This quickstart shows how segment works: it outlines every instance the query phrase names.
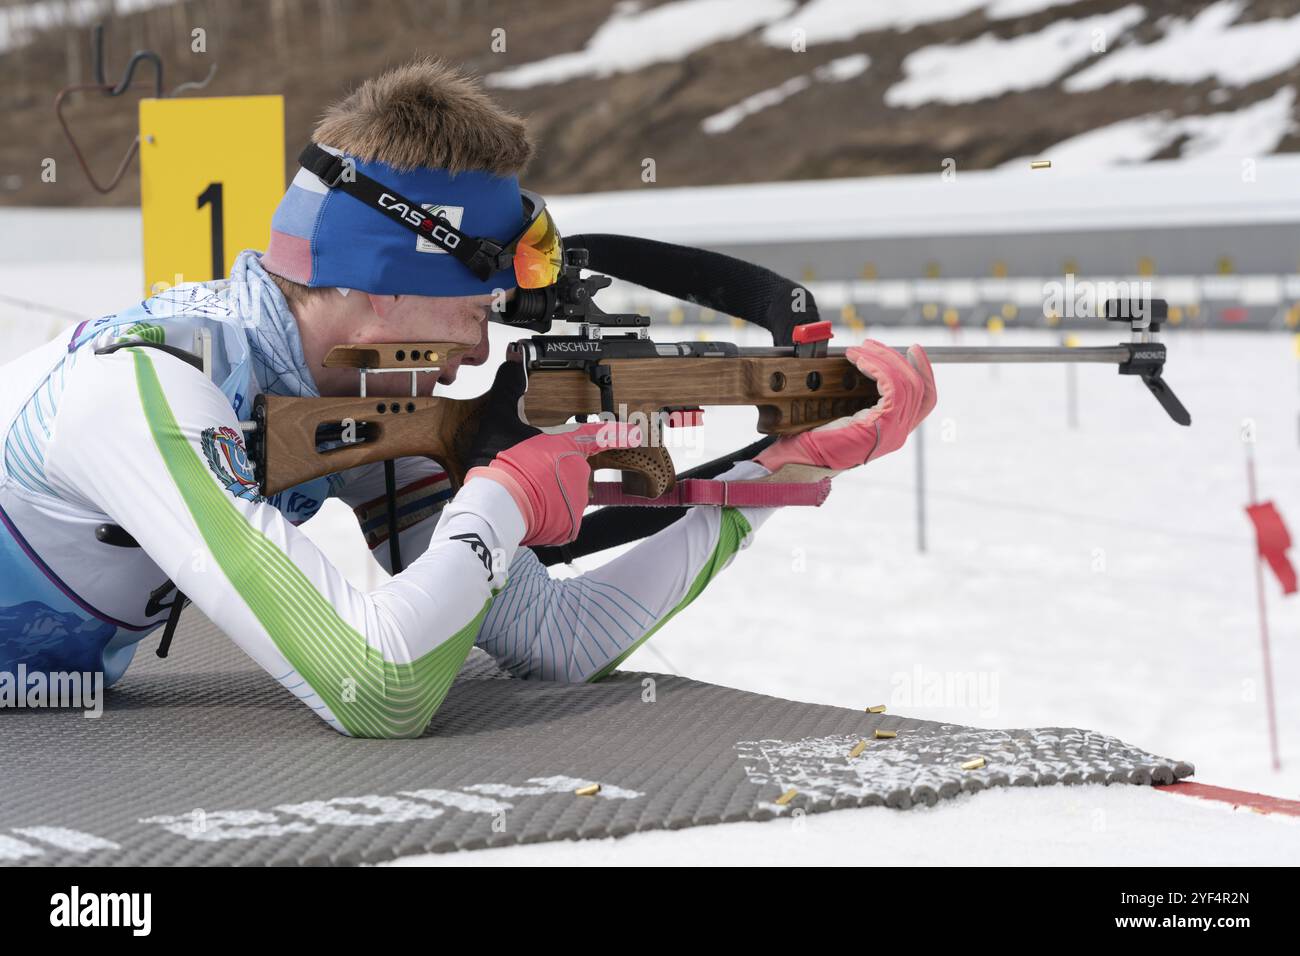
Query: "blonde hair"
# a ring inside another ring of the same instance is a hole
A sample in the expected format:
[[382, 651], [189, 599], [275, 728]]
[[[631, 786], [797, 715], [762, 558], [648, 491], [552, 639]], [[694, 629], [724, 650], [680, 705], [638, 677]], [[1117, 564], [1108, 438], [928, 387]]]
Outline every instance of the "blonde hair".
[[367, 81], [342, 100], [327, 109], [315, 129], [312, 139], [368, 162], [380, 161], [405, 172], [418, 167], [442, 168], [452, 172], [479, 170], [503, 176], [518, 175], [532, 157], [533, 145], [523, 119], [495, 104], [480, 88], [476, 81], [439, 60], [425, 58], [390, 70]]

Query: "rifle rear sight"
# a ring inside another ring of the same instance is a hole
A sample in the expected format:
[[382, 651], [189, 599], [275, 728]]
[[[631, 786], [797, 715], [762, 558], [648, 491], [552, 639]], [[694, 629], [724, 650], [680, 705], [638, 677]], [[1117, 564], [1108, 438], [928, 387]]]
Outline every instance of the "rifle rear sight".
[[606, 313], [594, 301], [595, 294], [613, 283], [610, 277], [596, 273], [583, 277], [581, 272], [589, 266], [589, 252], [584, 247], [565, 250], [560, 274], [556, 284], [542, 289], [519, 289], [507, 303], [500, 320], [503, 324], [544, 334], [549, 332], [554, 321], [563, 321], [579, 324], [579, 337], [599, 339], [607, 328], [631, 330], [628, 337], [645, 338], [648, 334], [650, 317], [635, 313]]

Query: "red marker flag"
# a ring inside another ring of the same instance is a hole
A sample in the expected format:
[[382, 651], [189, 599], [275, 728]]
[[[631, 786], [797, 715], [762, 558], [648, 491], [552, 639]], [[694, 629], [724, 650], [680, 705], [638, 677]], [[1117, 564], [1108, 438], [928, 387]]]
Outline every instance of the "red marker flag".
[[1247, 514], [1255, 526], [1259, 556], [1267, 562], [1279, 580], [1286, 595], [1297, 591], [1297, 573], [1286, 553], [1292, 542], [1290, 534], [1274, 504], [1270, 501], [1246, 507]]

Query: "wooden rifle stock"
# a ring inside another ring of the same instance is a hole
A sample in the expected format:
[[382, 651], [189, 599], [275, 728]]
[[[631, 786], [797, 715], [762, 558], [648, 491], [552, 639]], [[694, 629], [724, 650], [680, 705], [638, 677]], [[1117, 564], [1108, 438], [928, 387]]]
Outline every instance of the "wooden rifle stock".
[[[879, 397], [875, 384], [840, 354], [801, 356], [773, 348], [770, 355], [682, 356], [607, 359], [601, 363], [609, 369], [617, 420], [641, 424], [646, 447], [602, 452], [592, 458], [592, 467], [620, 469], [627, 493], [653, 499], [672, 488], [676, 471], [660, 437], [662, 427], [672, 427], [674, 413], [709, 406], [754, 405], [759, 410], [758, 431], [772, 435], [795, 434], [873, 406]], [[431, 457], [446, 471], [454, 488], [463, 484], [470, 449], [487, 403], [488, 394], [466, 400], [433, 396], [301, 398], [259, 395], [255, 410], [257, 433], [255, 457], [262, 494], [271, 495], [309, 480], [365, 464], [409, 456]], [[575, 416], [599, 416], [602, 412], [601, 390], [579, 368], [530, 368], [522, 406], [526, 423], [539, 428], [563, 424]], [[401, 346], [336, 347], [327, 364], [372, 369], [403, 352]], [[406, 351], [417, 356], [444, 346], [425, 344]], [[419, 362], [410, 359], [399, 371], [419, 371]]]
[[269, 496], [313, 479], [366, 464], [404, 457], [431, 457], [447, 472], [456, 488], [464, 481], [464, 464], [486, 397], [464, 400], [429, 396], [396, 398], [306, 398], [264, 395], [258, 397], [254, 414], [261, 434], [256, 455], [261, 492]]

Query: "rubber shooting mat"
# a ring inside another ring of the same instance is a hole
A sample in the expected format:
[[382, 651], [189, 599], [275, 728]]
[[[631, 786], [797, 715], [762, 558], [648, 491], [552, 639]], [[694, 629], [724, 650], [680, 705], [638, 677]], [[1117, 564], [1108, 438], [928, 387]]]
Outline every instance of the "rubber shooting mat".
[[[874, 804], [903, 809], [990, 787], [1063, 783], [1168, 783], [1192, 773], [1191, 766], [1143, 752], [1111, 737], [1078, 729], [984, 730], [796, 702], [665, 676], [621, 672], [598, 684], [571, 685], [510, 679], [475, 650], [431, 725], [419, 740], [346, 739], [325, 726], [200, 616], [188, 611], [166, 661], [156, 659], [150, 639], [95, 720], [69, 710], [14, 710], [0, 713], [0, 860], [10, 864], [357, 864], [407, 855], [562, 839], [593, 838]], [[963, 769], [962, 764], [983, 757], [983, 769]], [[896, 732], [895, 738], [875, 739], [876, 730]]]

